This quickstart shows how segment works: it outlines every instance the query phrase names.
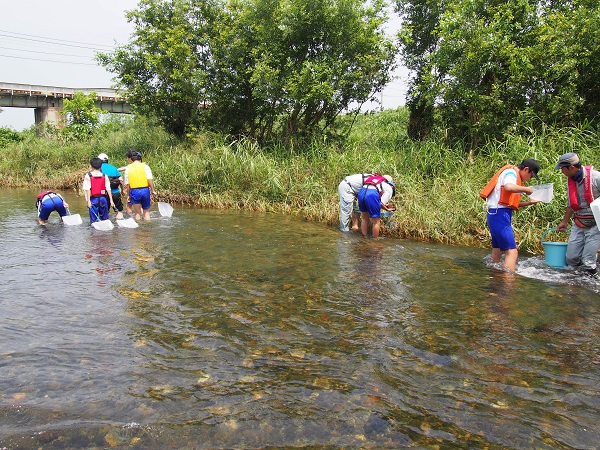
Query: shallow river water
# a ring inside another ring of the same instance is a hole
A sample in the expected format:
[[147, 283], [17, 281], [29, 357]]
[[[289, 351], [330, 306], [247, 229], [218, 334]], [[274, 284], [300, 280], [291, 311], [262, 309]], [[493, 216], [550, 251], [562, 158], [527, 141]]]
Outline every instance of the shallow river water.
[[489, 266], [488, 250], [430, 244], [389, 238], [369, 239], [289, 216], [187, 208], [176, 204], [173, 218], [160, 217], [154, 205], [151, 220], [135, 229], [116, 228], [104, 233], [88, 226], [83, 199], [67, 194], [73, 212], [83, 215], [84, 225], [66, 227], [54, 212], [45, 228], [36, 224], [35, 191], [2, 189], [0, 193], [0, 448], [296, 448], [471, 448], [600, 449], [600, 285], [546, 266], [542, 256], [521, 255], [517, 276], [507, 276]]

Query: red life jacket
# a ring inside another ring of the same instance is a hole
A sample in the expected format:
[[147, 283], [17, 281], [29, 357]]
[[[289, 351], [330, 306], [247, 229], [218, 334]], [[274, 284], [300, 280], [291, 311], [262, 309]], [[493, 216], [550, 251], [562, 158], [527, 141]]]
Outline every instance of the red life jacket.
[[50, 190], [46, 191], [44, 191], [37, 196], [36, 205], [36, 207], [40, 207], [39, 206], [45, 196], [54, 192]]
[[[586, 177], [583, 179], [584, 185], [584, 197], [589, 207], [594, 200], [593, 195], [591, 184], [591, 171], [593, 170], [593, 166], [589, 165], [584, 167]], [[577, 192], [576, 182], [570, 177], [567, 184], [569, 200], [570, 207], [575, 211], [581, 210], [578, 197]]]
[[105, 183], [106, 184], [105, 175], [99, 176], [100, 177], [93, 176], [90, 171], [89, 176], [91, 184], [90, 195], [91, 198], [98, 197], [102, 197], [107, 195]]
[[42, 200], [40, 199], [44, 199], [42, 198], [48, 194], [53, 193], [54, 193], [53, 191], [49, 190], [48, 191], [44, 191], [36, 197], [38, 198], [36, 199]]
[[380, 197], [383, 196], [384, 192], [381, 186], [382, 183], [385, 182], [392, 186], [393, 193], [392, 196], [396, 195], [395, 194], [395, 186], [387, 181], [384, 176], [374, 173], [373, 175], [368, 177], [364, 182], [364, 185], [371, 186], [375, 187], [379, 193]]

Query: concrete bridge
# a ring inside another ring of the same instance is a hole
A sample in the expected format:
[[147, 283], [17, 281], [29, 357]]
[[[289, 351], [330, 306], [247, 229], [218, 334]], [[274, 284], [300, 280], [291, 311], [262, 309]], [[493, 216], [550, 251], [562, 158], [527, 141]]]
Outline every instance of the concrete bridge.
[[97, 98], [94, 104], [105, 112], [131, 114], [131, 106], [124, 98], [119, 96], [115, 90], [107, 88], [75, 88], [7, 83], [0, 83], [0, 107], [33, 108], [35, 116], [35, 125], [48, 121], [60, 126], [60, 112], [63, 107], [63, 99], [72, 99], [76, 92], [82, 92], [86, 95], [96, 91]]

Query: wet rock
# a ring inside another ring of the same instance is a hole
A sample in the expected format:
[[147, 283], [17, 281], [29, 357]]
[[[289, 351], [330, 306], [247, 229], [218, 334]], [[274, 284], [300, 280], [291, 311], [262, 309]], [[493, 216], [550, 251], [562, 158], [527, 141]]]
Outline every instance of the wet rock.
[[389, 429], [390, 424], [388, 420], [380, 417], [378, 414], [371, 414], [368, 419], [364, 427], [364, 434], [367, 438], [372, 439], [376, 438], [377, 436], [381, 436], [387, 433]]

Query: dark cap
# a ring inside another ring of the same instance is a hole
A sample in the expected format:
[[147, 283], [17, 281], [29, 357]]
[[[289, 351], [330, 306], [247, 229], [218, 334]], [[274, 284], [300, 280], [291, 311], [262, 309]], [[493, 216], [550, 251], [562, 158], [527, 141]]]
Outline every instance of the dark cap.
[[555, 167], [556, 171], [557, 170], [561, 169], [563, 167], [569, 167], [580, 162], [579, 158], [577, 154], [573, 152], [569, 152], [564, 154], [560, 156], [557, 164]]
[[527, 167], [528, 168], [529, 168], [531, 173], [534, 178], [539, 180], [538, 173], [541, 167], [539, 162], [534, 159], [528, 158], [523, 160], [520, 166], [523, 168]]
[[133, 161], [140, 161], [142, 160], [142, 156], [141, 152], [134, 150], [129, 150], [126, 155], [127, 158], [132, 160]]

